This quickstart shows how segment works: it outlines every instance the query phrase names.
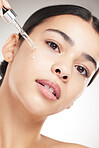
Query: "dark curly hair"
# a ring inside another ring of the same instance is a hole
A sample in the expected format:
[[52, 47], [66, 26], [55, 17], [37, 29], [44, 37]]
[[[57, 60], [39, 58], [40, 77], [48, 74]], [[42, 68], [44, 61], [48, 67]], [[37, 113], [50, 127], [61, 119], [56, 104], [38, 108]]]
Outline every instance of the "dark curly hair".
[[[91, 12], [85, 8], [81, 7], [82, 6], [70, 5], [55, 5], [53, 6], [49, 6], [41, 9], [37, 11], [29, 17], [27, 21], [25, 23], [23, 27], [23, 28], [29, 35], [32, 32], [33, 28], [34, 28], [41, 23], [46, 19], [50, 17], [60, 15], [69, 14], [73, 15], [78, 16], [87, 22], [90, 22], [90, 20], [95, 31], [99, 34], [99, 20], [94, 16], [93, 16]], [[2, 83], [5, 75], [8, 63], [4, 60], [3, 60], [0, 65], [0, 77], [1, 75], [0, 85], [0, 87]], [[92, 82], [96, 76], [99, 72], [99, 68], [98, 67], [97, 71], [96, 71], [88, 85], [89, 86]], [[23, 39], [19, 33], [19, 38], [21, 44], [23, 41]]]

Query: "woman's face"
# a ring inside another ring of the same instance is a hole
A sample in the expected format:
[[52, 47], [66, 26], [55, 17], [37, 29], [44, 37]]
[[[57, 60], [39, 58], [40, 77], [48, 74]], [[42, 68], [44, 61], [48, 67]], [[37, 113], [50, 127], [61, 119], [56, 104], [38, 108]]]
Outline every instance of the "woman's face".
[[99, 62], [99, 36], [92, 27], [91, 23], [88, 23], [76, 16], [68, 15], [63, 15], [59, 16], [51, 17], [36, 27], [30, 35], [36, 45], [36, 50], [32, 50], [29, 46], [25, 40], [18, 50], [15, 56], [10, 68], [9, 79], [9, 83], [11, 90], [15, 96], [19, 97], [18, 98], [28, 111], [34, 114], [44, 115], [48, 115], [56, 113], [64, 109], [69, 107], [81, 94], [86, 87], [96, 69], [96, 66]]

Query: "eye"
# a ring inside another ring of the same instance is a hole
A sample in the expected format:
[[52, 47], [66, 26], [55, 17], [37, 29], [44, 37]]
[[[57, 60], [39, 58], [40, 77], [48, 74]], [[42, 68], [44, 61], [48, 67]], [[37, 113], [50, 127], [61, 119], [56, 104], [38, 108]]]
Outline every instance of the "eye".
[[46, 41], [46, 42], [50, 48], [51, 48], [57, 52], [61, 53], [60, 52], [60, 49], [58, 45], [54, 42], [50, 41]]
[[85, 67], [81, 66], [76, 66], [78, 65], [75, 66], [78, 72], [82, 75], [86, 77], [88, 77], [89, 73], [88, 75], [88, 71]]

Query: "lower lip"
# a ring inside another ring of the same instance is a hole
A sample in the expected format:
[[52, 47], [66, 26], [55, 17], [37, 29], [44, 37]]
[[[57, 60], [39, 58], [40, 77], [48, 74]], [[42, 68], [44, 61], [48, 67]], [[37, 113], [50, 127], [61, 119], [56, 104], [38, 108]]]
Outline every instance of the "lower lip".
[[41, 85], [42, 84], [37, 83], [37, 85], [40, 91], [47, 99], [55, 101], [53, 100], [57, 100], [57, 99], [48, 89]]

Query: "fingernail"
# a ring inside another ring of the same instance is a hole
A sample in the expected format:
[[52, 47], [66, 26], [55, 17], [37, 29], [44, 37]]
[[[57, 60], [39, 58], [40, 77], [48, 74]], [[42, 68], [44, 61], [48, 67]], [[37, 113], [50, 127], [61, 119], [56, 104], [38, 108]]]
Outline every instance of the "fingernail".
[[6, 8], [11, 8], [11, 7], [8, 2], [9, 1], [4, 0], [4, 4], [8, 7]]
[[0, 10], [0, 16], [3, 16], [2, 7]]

